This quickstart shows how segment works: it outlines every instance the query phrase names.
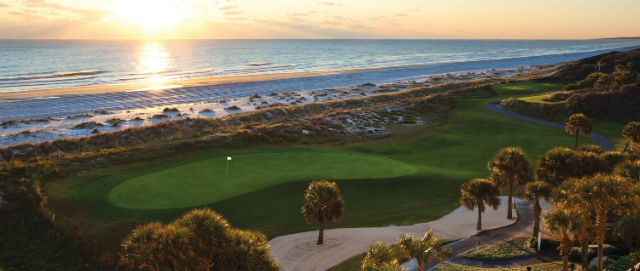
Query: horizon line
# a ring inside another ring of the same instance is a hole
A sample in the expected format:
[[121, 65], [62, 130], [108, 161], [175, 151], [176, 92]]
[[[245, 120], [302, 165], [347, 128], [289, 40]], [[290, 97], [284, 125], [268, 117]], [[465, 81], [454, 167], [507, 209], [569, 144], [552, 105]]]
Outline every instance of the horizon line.
[[169, 41], [192, 40], [271, 40], [491, 40], [520, 41], [543, 40], [551, 41], [552, 40], [562, 41], [567, 40], [595, 40], [618, 39], [640, 39], [640, 35], [638, 36], [612, 37], [592, 38], [570, 38], [566, 39], [550, 38], [167, 38], [163, 39], [161, 38], [155, 39], [157, 38], [121, 39], [105, 39], [83, 38], [0, 38], [0, 41], [16, 41], [14, 40], [26, 41], [30, 40], [37, 41], [98, 41]]

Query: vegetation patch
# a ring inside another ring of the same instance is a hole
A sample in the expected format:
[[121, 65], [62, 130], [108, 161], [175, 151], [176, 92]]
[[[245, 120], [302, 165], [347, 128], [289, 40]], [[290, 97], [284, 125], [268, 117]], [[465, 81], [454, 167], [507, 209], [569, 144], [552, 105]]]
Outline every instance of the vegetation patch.
[[444, 262], [439, 264], [438, 266], [433, 269], [433, 271], [529, 271], [528, 267], [531, 267], [530, 271], [563, 271], [563, 266], [561, 262], [557, 262], [537, 264], [525, 266], [512, 267], [494, 268], [485, 268], [470, 266], [448, 263]]
[[477, 260], [503, 260], [534, 255], [535, 251], [529, 246], [530, 237], [518, 237], [515, 238], [486, 245], [479, 248], [477, 254], [475, 249], [467, 252], [462, 256]]

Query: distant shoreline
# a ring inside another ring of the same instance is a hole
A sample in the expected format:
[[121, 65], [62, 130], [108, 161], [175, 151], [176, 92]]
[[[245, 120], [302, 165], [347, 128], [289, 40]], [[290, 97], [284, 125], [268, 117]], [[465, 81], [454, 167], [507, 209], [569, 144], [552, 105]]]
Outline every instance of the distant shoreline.
[[[565, 55], [593, 55], [615, 50], [599, 50], [579, 53], [549, 55], [515, 58], [500, 59], [445, 63], [421, 64], [405, 65], [382, 67], [334, 69], [332, 70], [283, 72], [260, 74], [232, 75], [201, 77], [184, 79], [170, 80], [159, 82], [89, 85], [39, 89], [28, 89], [22, 90], [0, 91], [0, 103], [22, 100], [54, 98], [66, 96], [79, 95], [90, 95], [122, 92], [149, 91], [153, 92], [176, 88], [184, 88], [210, 86], [229, 84], [263, 82], [281, 80], [294, 79], [298, 79], [336, 75], [345, 75], [366, 72], [370, 72], [428, 67], [435, 67], [445, 65], [460, 65], [484, 62], [516, 61], [520, 60], [540, 58], [550, 58], [558, 57], [558, 61], [543, 61], [548, 64], [569, 61], [561, 58]], [[634, 46], [635, 47], [619, 48], [617, 50], [628, 50], [638, 48]], [[493, 68], [502, 69], [507, 68], [498, 65]], [[522, 63], [526, 66], [532, 65], [532, 63]], [[447, 70], [442, 73], [456, 72]], [[468, 69], [462, 69], [459, 71], [468, 71]]]

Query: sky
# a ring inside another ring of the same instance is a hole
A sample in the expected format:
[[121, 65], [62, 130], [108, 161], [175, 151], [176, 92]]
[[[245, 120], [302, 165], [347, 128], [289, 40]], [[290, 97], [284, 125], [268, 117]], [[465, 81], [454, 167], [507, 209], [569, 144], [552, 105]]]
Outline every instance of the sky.
[[640, 19], [636, 16], [640, 6], [640, 0], [108, 0], [0, 0], [0, 39], [175, 39], [346, 38], [469, 39], [579, 39], [632, 36], [640, 36]]

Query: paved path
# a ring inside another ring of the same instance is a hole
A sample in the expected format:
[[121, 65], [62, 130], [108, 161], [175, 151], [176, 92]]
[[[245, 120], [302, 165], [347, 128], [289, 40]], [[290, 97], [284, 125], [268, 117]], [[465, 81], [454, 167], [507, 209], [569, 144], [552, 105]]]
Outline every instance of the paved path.
[[[487, 107], [488, 109], [506, 116], [517, 119], [546, 126], [562, 129], [566, 128], [564, 125], [534, 118], [522, 115], [509, 111], [503, 109], [499, 106], [501, 101], [496, 101], [488, 104]], [[594, 143], [595, 144], [600, 146], [607, 151], [613, 150], [613, 143], [606, 137], [602, 135], [595, 133], [591, 133], [590, 136]]]
[[[433, 228], [435, 235], [439, 238], [455, 240], [472, 236], [477, 233], [476, 229], [477, 210], [469, 210], [462, 206], [437, 220], [413, 225], [401, 226], [342, 228], [325, 230], [325, 244], [316, 246], [318, 231], [313, 231], [291, 234], [277, 237], [269, 241], [273, 254], [285, 270], [325, 270], [367, 250], [371, 243], [380, 241], [386, 244], [396, 243], [399, 236], [405, 233], [413, 234], [417, 237], [422, 237], [429, 227]], [[487, 229], [502, 227], [514, 223], [514, 220], [506, 219], [507, 207], [507, 196], [501, 196], [501, 204], [497, 210], [488, 208], [483, 215], [483, 227]]]
[[[516, 223], [505, 227], [484, 231], [474, 236], [444, 246], [452, 249], [455, 256], [447, 260], [447, 262], [464, 265], [479, 267], [513, 267], [529, 265], [553, 261], [558, 259], [557, 255], [553, 254], [539, 254], [528, 257], [522, 257], [508, 260], [498, 261], [483, 261], [470, 259], [459, 255], [476, 248], [476, 243], [480, 246], [506, 240], [519, 236], [530, 236], [532, 231], [533, 216], [531, 204], [525, 201], [517, 200], [516, 204], [518, 212], [518, 219]], [[414, 268], [411, 270], [417, 270]]]
[[[447, 260], [447, 262], [481, 267], [483, 266], [518, 266], [543, 262], [540, 259], [539, 261], [524, 258], [516, 259], [512, 262], [508, 263], [503, 263], [497, 262], [493, 265], [487, 262], [470, 260], [459, 255], [476, 247], [476, 243], [480, 246], [512, 238], [516, 236], [526, 236], [531, 234], [533, 218], [531, 203], [514, 198], [516, 205], [518, 216], [517, 221], [513, 224], [499, 228], [483, 231], [471, 237], [464, 239], [446, 245], [443, 247], [452, 249], [453, 254], [453, 258]], [[414, 262], [409, 262], [405, 264], [409, 271], [417, 270]], [[424, 269], [432, 268], [438, 263], [435, 263]]]

